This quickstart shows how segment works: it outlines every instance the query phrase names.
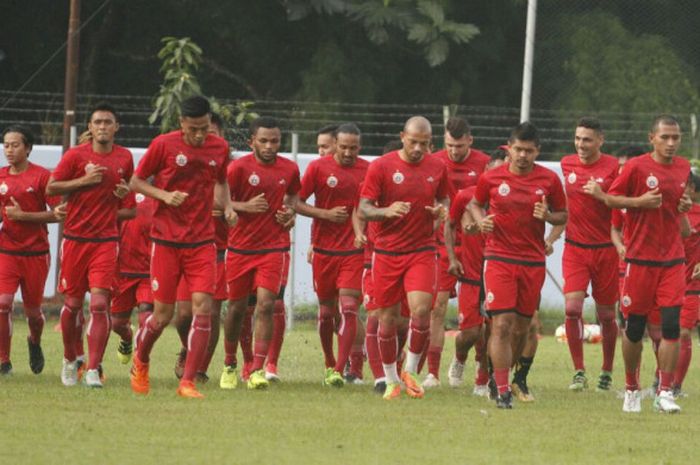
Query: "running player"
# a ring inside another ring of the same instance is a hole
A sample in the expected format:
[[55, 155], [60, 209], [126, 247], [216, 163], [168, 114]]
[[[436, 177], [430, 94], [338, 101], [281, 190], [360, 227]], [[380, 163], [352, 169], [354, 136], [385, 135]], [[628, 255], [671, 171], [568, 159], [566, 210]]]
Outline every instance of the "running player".
[[[403, 149], [381, 156], [371, 164], [361, 193], [360, 206], [360, 218], [379, 222], [375, 238], [373, 264], [374, 297], [379, 324], [378, 332], [379, 344], [387, 385], [384, 398], [388, 400], [398, 398], [401, 392], [400, 381], [404, 382], [408, 396], [422, 399], [424, 390], [417, 380], [417, 369], [424, 346], [429, 336], [430, 312], [436, 290], [436, 267], [434, 223], [446, 219], [451, 188], [445, 165], [428, 154], [432, 135], [431, 124], [425, 117], [415, 116], [407, 121], [401, 134]], [[399, 380], [397, 368], [397, 324], [404, 291], [406, 295], [411, 314], [409, 349], [405, 367]]]
[[[488, 155], [471, 147], [473, 143], [470, 124], [464, 118], [453, 117], [448, 119], [445, 125], [444, 140], [444, 149], [432, 155], [445, 164], [447, 168], [448, 176], [454, 188], [455, 192], [476, 185], [479, 177], [484, 171], [490, 160]], [[439, 256], [438, 277], [438, 292], [434, 308], [431, 313], [430, 341], [427, 350], [428, 374], [422, 384], [424, 388], [436, 387], [440, 385], [439, 375], [440, 361], [444, 344], [445, 328], [444, 320], [450, 295], [454, 293], [458, 278], [448, 272], [450, 264], [445, 245], [444, 228], [439, 226], [437, 235]], [[461, 235], [457, 235], [455, 245], [459, 247]]]
[[34, 135], [24, 126], [12, 125], [3, 130], [4, 153], [8, 166], [0, 168], [0, 210], [2, 225], [0, 229], [0, 376], [12, 374], [10, 355], [12, 328], [12, 309], [14, 296], [18, 288], [21, 288], [24, 313], [28, 321], [29, 334], [27, 338], [30, 370], [36, 374], [42, 373], [45, 363], [41, 340], [45, 321], [41, 308], [45, 283], [49, 269], [49, 244], [46, 223], [55, 222], [63, 218], [63, 207], [47, 211], [47, 206], [56, 206], [56, 200], [46, 196], [46, 188], [50, 175], [48, 170], [29, 161], [28, 157], [33, 149]]
[[87, 386], [99, 388], [103, 385], [98, 370], [108, 341], [110, 329], [110, 294], [116, 275], [118, 240], [117, 214], [121, 199], [130, 192], [127, 182], [133, 174], [133, 161], [131, 152], [113, 142], [119, 127], [118, 114], [110, 104], [98, 104], [90, 113], [88, 128], [92, 136], [90, 141], [69, 150], [64, 154], [54, 171], [47, 186], [46, 194], [67, 196], [67, 214], [64, 225], [64, 236], [61, 249], [61, 269], [58, 290], [65, 295], [64, 305], [61, 312], [61, 325], [64, 347], [64, 357], [61, 378], [64, 385], [71, 386], [77, 383], [76, 343], [82, 335], [76, 332], [76, 323], [82, 310], [84, 294], [90, 292], [90, 320], [87, 333], [88, 349], [88, 361], [84, 381]]
[[[132, 391], [145, 395], [150, 391], [149, 372], [150, 354], [153, 346], [173, 316], [178, 282], [183, 275], [192, 293], [192, 323], [189, 336], [188, 356], [177, 392], [181, 397], [198, 398], [204, 397], [195, 387], [194, 378], [206, 353], [211, 327], [212, 298], [216, 282], [216, 255], [213, 208], [215, 198], [228, 224], [235, 224], [237, 216], [232, 207], [224, 170], [229, 156], [228, 144], [221, 138], [209, 133], [211, 108], [208, 100], [200, 96], [194, 96], [183, 101], [181, 105], [180, 129], [159, 136], [154, 139], [140, 163], [130, 185], [134, 190], [157, 200], [152, 227], [151, 281], [154, 301], [154, 312], [145, 323], [133, 361], [131, 380]], [[153, 185], [145, 180], [154, 175]]]
[[662, 339], [658, 350], [659, 384], [654, 402], [654, 410], [672, 413], [681, 411], [672, 394], [673, 374], [678, 356], [679, 320], [685, 286], [685, 258], [680, 231], [681, 213], [690, 209], [692, 203], [684, 192], [691, 168], [687, 160], [675, 155], [681, 143], [681, 132], [679, 122], [671, 115], [661, 115], [654, 119], [649, 135], [652, 152], [629, 161], [606, 194], [595, 180], [589, 180], [585, 188], [589, 194], [614, 208], [627, 208], [625, 227], [627, 267], [623, 291], [622, 304], [627, 320], [622, 347], [626, 373], [626, 391], [623, 406], [623, 412], [641, 412], [638, 370], [642, 348], [642, 340], [648, 316], [655, 306], [661, 307]]
[[[532, 317], [537, 308], [545, 275], [545, 247], [544, 240], [545, 222], [555, 225], [565, 224], [567, 219], [566, 200], [562, 185], [555, 173], [534, 163], [540, 151], [539, 135], [535, 126], [528, 122], [519, 124], [512, 132], [509, 140], [510, 162], [486, 173], [479, 180], [474, 196], [469, 205], [469, 209], [481, 231], [488, 234], [486, 241], [484, 281], [487, 313], [492, 320], [488, 351], [492, 362], [498, 395], [496, 401], [498, 408], [512, 409], [512, 395], [509, 384], [509, 372], [514, 358], [519, 356]], [[488, 216], [482, 210], [488, 205]]]
[[[319, 301], [319, 330], [326, 366], [324, 385], [344, 386], [343, 370], [349, 360], [359, 321], [358, 315], [361, 291], [363, 262], [363, 249], [356, 247], [356, 236], [353, 224], [356, 219], [355, 207], [359, 200], [360, 186], [366, 174], [369, 163], [359, 157], [361, 138], [360, 131], [355, 124], [347, 123], [339, 126], [336, 132], [336, 150], [332, 155], [313, 161], [306, 170], [296, 207], [297, 213], [314, 218], [312, 237], [316, 238], [313, 247], [313, 265], [314, 285]], [[340, 306], [341, 322], [338, 329], [338, 358], [333, 354], [333, 320]], [[316, 197], [314, 207], [305, 202], [312, 194]]]
[[[610, 239], [611, 209], [585, 193], [583, 187], [591, 178], [597, 181], [603, 191], [607, 191], [618, 173], [618, 159], [600, 152], [605, 138], [600, 122], [596, 118], [584, 117], [578, 121], [575, 131], [574, 142], [576, 153], [562, 158], [561, 165], [570, 213], [566, 228], [566, 236], [562, 262], [564, 285], [567, 341], [575, 372], [569, 390], [582, 391], [588, 387], [583, 350], [583, 306], [589, 284], [592, 288], [592, 295], [596, 303], [597, 318], [601, 326], [603, 357], [601, 372], [598, 378], [597, 390], [608, 391], [612, 383], [612, 370], [618, 331], [614, 308], [618, 298], [618, 290], [616, 277], [618, 255]], [[561, 227], [554, 228], [548, 238], [550, 245], [557, 240], [562, 231]]]
[[338, 126], [336, 125], [326, 125], [320, 129], [317, 133], [317, 148], [319, 156], [323, 157], [327, 155], [331, 155], [335, 153], [336, 149], [336, 133]]
[[293, 207], [300, 187], [299, 170], [294, 163], [278, 155], [281, 142], [281, 131], [276, 119], [261, 116], [251, 123], [251, 146], [254, 152], [230, 163], [227, 176], [232, 189], [231, 195], [236, 209], [241, 214], [238, 227], [229, 231], [226, 271], [229, 290], [229, 309], [224, 322], [225, 346], [225, 364], [220, 381], [220, 386], [225, 389], [234, 389], [237, 384], [236, 350], [250, 293], [257, 289], [256, 293], [254, 357], [247, 385], [249, 389], [262, 389], [270, 385], [264, 374], [264, 365], [269, 351], [273, 330], [273, 309], [281, 286], [283, 270], [287, 265], [285, 261], [289, 250], [289, 235], [286, 224], [293, 220], [294, 212]]

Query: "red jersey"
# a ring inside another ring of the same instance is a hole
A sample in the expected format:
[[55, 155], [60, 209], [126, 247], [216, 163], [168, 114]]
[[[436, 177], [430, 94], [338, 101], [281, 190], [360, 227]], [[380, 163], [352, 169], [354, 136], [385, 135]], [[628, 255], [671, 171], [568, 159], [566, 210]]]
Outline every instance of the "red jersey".
[[551, 211], [556, 212], [566, 210], [566, 199], [562, 185], [557, 174], [535, 163], [532, 171], [525, 175], [517, 175], [509, 171], [510, 164], [504, 164], [487, 172], [480, 177], [474, 196], [477, 202], [483, 205], [488, 204], [489, 214], [493, 214], [494, 231], [486, 236], [485, 257], [498, 257], [530, 262], [545, 262], [544, 236], [545, 230], [545, 222], [535, 218], [533, 214], [535, 204], [545, 196]]
[[686, 276], [687, 290], [700, 290], [700, 280], [696, 280], [692, 279], [692, 273], [695, 266], [700, 260], [700, 205], [694, 203], [687, 215], [688, 220], [690, 224], [692, 232], [690, 236], [684, 239], [683, 243], [686, 257]]
[[444, 163], [447, 168], [448, 177], [452, 185], [454, 190], [451, 195], [454, 196], [457, 191], [477, 184], [478, 178], [485, 170], [490, 160], [489, 156], [481, 151], [471, 148], [467, 156], [463, 161], [459, 162], [454, 161], [450, 158], [446, 149], [433, 153], [432, 156]]
[[690, 163], [683, 158], [676, 156], [670, 164], [662, 164], [655, 161], [649, 153], [626, 162], [619, 176], [613, 183], [608, 192], [612, 195], [632, 197], [637, 197], [657, 187], [663, 199], [660, 208], [650, 209], [626, 209], [625, 226], [626, 261], [652, 265], [667, 265], [684, 262], [685, 258], [680, 230], [680, 215], [678, 205], [690, 173]]
[[401, 159], [398, 150], [381, 156], [371, 163], [361, 193], [361, 197], [373, 201], [380, 208], [387, 207], [396, 201], [410, 202], [410, 211], [402, 217], [379, 222], [374, 243], [376, 250], [406, 253], [429, 247], [435, 247], [434, 218], [426, 208], [434, 206], [437, 200], [448, 199], [450, 192], [450, 186], [445, 165], [435, 157], [425, 156], [419, 163], [410, 163]]
[[47, 205], [57, 205], [59, 198], [46, 196], [46, 189], [51, 173], [46, 169], [30, 162], [24, 172], [17, 174], [11, 174], [9, 166], [0, 168], [0, 214], [2, 218], [2, 224], [0, 224], [0, 253], [27, 255], [37, 255], [49, 253], [49, 246], [47, 225], [43, 223], [10, 220], [5, 213], [5, 207], [13, 205], [11, 198], [15, 199], [23, 211], [30, 212], [43, 212], [47, 210]]
[[150, 269], [150, 260], [151, 246], [150, 233], [153, 216], [157, 201], [138, 192], [134, 197], [136, 205], [136, 217], [122, 222], [121, 227], [121, 234], [119, 252], [119, 273], [124, 274], [149, 275]]
[[[305, 200], [311, 196], [315, 195], [315, 206], [324, 209], [329, 209], [340, 206], [344, 206], [349, 215], [357, 205], [360, 192], [360, 188], [370, 163], [359, 157], [355, 164], [347, 167], [339, 164], [333, 156], [318, 158], [310, 163], [306, 170], [301, 183], [300, 199]], [[332, 251], [342, 251], [355, 250], [354, 243], [355, 236], [351, 216], [343, 223], [336, 223], [321, 219], [314, 218], [312, 226], [312, 235], [314, 248]]]
[[154, 175], [153, 186], [168, 191], [178, 191], [187, 193], [189, 197], [178, 207], [169, 206], [162, 202], [157, 202], [154, 212], [151, 237], [155, 242], [173, 245], [198, 246], [214, 240], [214, 221], [212, 215], [214, 188], [215, 184], [226, 182], [226, 168], [229, 158], [229, 147], [225, 140], [212, 134], [208, 134], [203, 145], [198, 148], [185, 143], [182, 131], [178, 130], [156, 137], [151, 143], [139, 164], [135, 174], [142, 180]]
[[477, 281], [481, 281], [482, 277], [484, 250], [485, 242], [483, 234], [463, 234], [461, 226], [461, 219], [476, 190], [476, 186], [471, 186], [467, 188], [459, 190], [451, 204], [450, 211], [450, 219], [455, 225], [458, 237], [460, 238], [461, 244], [455, 251], [459, 258], [464, 268], [464, 278]]
[[562, 158], [561, 165], [568, 202], [569, 217], [566, 226], [566, 240], [571, 243], [592, 246], [611, 245], [610, 235], [611, 217], [612, 213], [610, 208], [604, 203], [583, 192], [583, 187], [592, 177], [600, 185], [603, 191], [607, 192], [618, 173], [619, 167], [618, 160], [610, 155], [602, 154], [596, 162], [589, 164], [582, 163], [578, 155], [574, 154]]
[[275, 213], [282, 208], [285, 195], [296, 195], [300, 189], [300, 176], [298, 166], [293, 162], [281, 156], [277, 156], [274, 162], [268, 165], [258, 161], [253, 152], [231, 163], [228, 169], [227, 176], [233, 201], [244, 202], [260, 194], [264, 193], [269, 206], [267, 211], [262, 213], [253, 213], [239, 212], [239, 219], [236, 226], [229, 229], [228, 246], [233, 249], [255, 251], [270, 249], [289, 249], [289, 232], [284, 230], [283, 226], [276, 221]]
[[108, 240], [118, 240], [117, 211], [120, 207], [121, 200], [113, 193], [118, 183], [123, 179], [129, 181], [133, 173], [133, 160], [131, 152], [115, 143], [111, 152], [106, 154], [97, 153], [92, 150], [92, 143], [88, 142], [68, 150], [63, 156], [52, 174], [52, 178], [57, 181], [66, 181], [76, 179], [84, 176], [87, 168], [97, 165], [108, 168], [103, 173], [102, 181], [98, 184], [81, 188], [70, 193], [67, 197], [67, 215], [64, 222], [64, 236], [69, 239]]

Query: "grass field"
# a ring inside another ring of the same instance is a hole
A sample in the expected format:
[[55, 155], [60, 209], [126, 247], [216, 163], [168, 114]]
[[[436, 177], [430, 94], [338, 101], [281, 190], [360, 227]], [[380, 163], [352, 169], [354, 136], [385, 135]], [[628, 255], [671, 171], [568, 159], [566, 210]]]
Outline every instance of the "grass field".
[[[284, 381], [264, 392], [250, 392], [245, 389], [223, 392], [218, 387], [220, 351], [210, 369], [211, 382], [201, 389], [208, 397], [202, 401], [179, 399], [175, 393], [177, 381], [171, 373], [179, 343], [175, 331], [169, 328], [155, 347], [152, 360], [152, 392], [148, 397], [135, 396], [129, 389], [128, 368], [117, 363], [115, 355], [117, 338], [112, 336], [105, 359], [106, 383], [103, 390], [90, 390], [82, 386], [64, 388], [59, 379], [62, 349], [60, 335], [50, 330], [56, 322], [49, 322], [43, 343], [48, 363], [43, 375], [31, 375], [27, 362], [26, 324], [16, 320], [13, 350], [14, 375], [0, 378], [0, 464], [48, 464], [52, 463], [127, 464], [215, 463], [224, 464], [584, 464], [696, 464], [694, 439], [700, 436], [700, 384], [695, 360], [684, 387], [690, 396], [682, 401], [683, 412], [673, 417], [652, 413], [651, 400], [645, 398], [640, 415], [623, 414], [617, 392], [572, 394], [566, 390], [571, 374], [567, 348], [550, 337], [543, 338], [529, 381], [538, 400], [530, 405], [516, 404], [512, 411], [498, 411], [492, 402], [471, 396], [471, 378], [460, 390], [444, 387], [428, 392], [425, 399], [386, 402], [371, 391], [371, 384], [334, 389], [321, 387], [322, 359], [317, 335], [310, 324], [298, 325], [286, 338], [279, 371]], [[587, 345], [586, 354], [590, 373], [595, 376], [600, 362], [600, 345]], [[651, 350], [646, 347], [642, 381], [649, 383], [653, 366]], [[614, 380], [616, 391], [623, 388], [622, 362], [618, 353]], [[454, 342], [448, 339], [443, 360], [443, 379], [451, 357]], [[470, 362], [467, 373], [471, 374], [474, 365]]]

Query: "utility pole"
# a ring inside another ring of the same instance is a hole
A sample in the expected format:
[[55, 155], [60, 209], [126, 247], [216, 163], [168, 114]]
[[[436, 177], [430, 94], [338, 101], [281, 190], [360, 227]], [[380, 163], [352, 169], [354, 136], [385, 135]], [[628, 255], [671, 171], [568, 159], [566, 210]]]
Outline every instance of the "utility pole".
[[80, 35], [79, 31], [80, 21], [80, 0], [70, 0], [70, 14], [68, 28], [65, 83], [64, 92], [64, 110], [63, 133], [63, 154], [67, 151], [75, 140], [75, 114], [79, 66], [79, 41]]
[[537, 4], [537, 0], [528, 0], [524, 58], [521, 103], [520, 122], [530, 121], [531, 94], [534, 56], [535, 32]]

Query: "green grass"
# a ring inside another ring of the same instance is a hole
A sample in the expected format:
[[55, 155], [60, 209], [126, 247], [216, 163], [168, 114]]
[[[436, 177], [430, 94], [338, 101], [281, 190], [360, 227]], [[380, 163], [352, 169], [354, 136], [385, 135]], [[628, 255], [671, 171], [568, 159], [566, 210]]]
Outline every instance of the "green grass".
[[[117, 363], [115, 355], [117, 338], [111, 337], [104, 366], [108, 378], [104, 390], [62, 387], [59, 377], [62, 350], [60, 335], [50, 330], [56, 322], [49, 322], [43, 342], [48, 361], [43, 375], [31, 375], [27, 363], [26, 324], [16, 320], [13, 355], [14, 375], [0, 379], [0, 463], [168, 464], [173, 463], [264, 464], [546, 464], [591, 463], [622, 464], [695, 464], [693, 440], [700, 436], [700, 385], [696, 366], [692, 367], [684, 388], [690, 396], [682, 401], [683, 412], [673, 417], [652, 413], [650, 400], [645, 398], [641, 415], [623, 414], [615, 392], [574, 394], [566, 391], [572, 373], [567, 348], [550, 337], [543, 338], [530, 379], [537, 401], [531, 405], [516, 404], [513, 411], [498, 411], [491, 401], [471, 396], [471, 375], [462, 389], [442, 388], [428, 392], [425, 399], [417, 401], [406, 398], [387, 403], [371, 391], [370, 385], [334, 389], [321, 387], [322, 359], [317, 334], [303, 324], [287, 335], [279, 371], [284, 381], [265, 392], [221, 391], [218, 386], [221, 346], [210, 371], [213, 380], [201, 389], [208, 397], [202, 401], [179, 399], [174, 392], [178, 383], [171, 372], [179, 342], [174, 330], [168, 329], [154, 349], [152, 364], [152, 392], [148, 397], [136, 396], [129, 389], [128, 368]], [[600, 345], [585, 346], [590, 375], [595, 378], [600, 361]], [[653, 366], [651, 351], [646, 347], [642, 381], [648, 384]], [[443, 379], [452, 354], [453, 342], [448, 339], [443, 360]], [[614, 378], [616, 390], [624, 385], [619, 353]], [[474, 373], [471, 360], [466, 373]]]

